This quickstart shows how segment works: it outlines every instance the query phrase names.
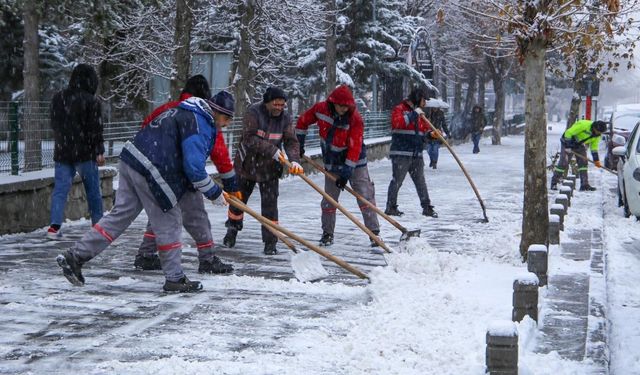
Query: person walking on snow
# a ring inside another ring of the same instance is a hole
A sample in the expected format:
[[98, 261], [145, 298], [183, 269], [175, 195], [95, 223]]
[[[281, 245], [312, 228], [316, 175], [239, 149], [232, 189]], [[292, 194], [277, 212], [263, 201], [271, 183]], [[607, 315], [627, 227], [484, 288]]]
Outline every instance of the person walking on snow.
[[[306, 135], [309, 127], [314, 123], [318, 125], [323, 160], [325, 169], [337, 176], [335, 183], [325, 175], [324, 191], [330, 196], [337, 201], [341, 192], [349, 181], [352, 188], [370, 202], [375, 204], [375, 194], [374, 185], [370, 178], [367, 166], [366, 149], [363, 142], [364, 124], [360, 114], [357, 110], [355, 101], [349, 88], [345, 85], [341, 85], [332, 91], [326, 101], [316, 103], [299, 117], [296, 127], [296, 134], [300, 143], [301, 156], [303, 154]], [[321, 218], [323, 234], [319, 242], [323, 247], [333, 244], [336, 219], [336, 208], [323, 197], [321, 204]], [[375, 234], [379, 236], [379, 224], [376, 212], [369, 207], [366, 203], [357, 201], [363, 217], [365, 226]], [[371, 246], [377, 246], [375, 242], [371, 239]]]
[[[431, 108], [430, 114], [429, 118], [432, 126], [439, 130], [443, 137], [450, 133], [446, 122], [445, 114], [441, 108]], [[441, 145], [442, 141], [437, 138], [427, 137], [427, 152], [430, 159], [430, 163], [429, 167], [437, 170], [437, 164], [439, 156], [439, 149]]]
[[398, 209], [397, 202], [398, 193], [408, 172], [414, 183], [423, 209], [422, 215], [438, 218], [438, 216], [431, 204], [424, 176], [424, 161], [422, 152], [427, 138], [432, 136], [431, 129], [424, 117], [424, 113], [422, 109], [426, 103], [426, 94], [421, 89], [413, 89], [407, 98], [393, 108], [391, 117], [392, 133], [392, 138], [389, 155], [392, 162], [392, 178], [388, 188], [387, 201], [385, 214], [395, 216], [400, 216], [404, 213]]
[[561, 148], [560, 155], [551, 180], [551, 190], [556, 190], [558, 183], [563, 177], [571, 157], [571, 152], [581, 156], [576, 157], [581, 184], [580, 191], [594, 191], [597, 189], [589, 185], [588, 178], [587, 156], [585, 146], [589, 146], [594, 164], [599, 168], [603, 167], [599, 159], [598, 148], [601, 138], [601, 134], [606, 131], [606, 123], [602, 121], [582, 120], [578, 120], [570, 127], [565, 131], [561, 137]]
[[98, 78], [95, 70], [92, 66], [85, 64], [80, 64], [73, 69], [67, 88], [57, 93], [53, 98], [51, 104], [51, 125], [55, 139], [54, 154], [55, 167], [54, 172], [54, 187], [51, 198], [50, 226], [47, 232], [47, 237], [51, 239], [57, 239], [61, 237], [60, 229], [64, 218], [64, 212], [68, 196], [76, 172], [81, 176], [85, 191], [92, 223], [97, 223], [103, 215], [103, 208], [98, 165], [104, 165], [104, 150], [103, 127], [101, 119], [101, 106], [95, 95], [98, 85]]
[[71, 248], [56, 258], [58, 265], [62, 268], [64, 276], [74, 285], [84, 285], [85, 280], [82, 274], [82, 266], [100, 253], [125, 231], [144, 208], [149, 219], [156, 239], [161, 264], [166, 280], [162, 289], [169, 292], [193, 292], [203, 289], [199, 281], [191, 281], [185, 276], [181, 263], [181, 240], [182, 214], [179, 202], [190, 188], [194, 187], [216, 204], [226, 204], [225, 194], [205, 171], [205, 164], [216, 139], [217, 131], [216, 122], [230, 121], [234, 101], [229, 93], [221, 92], [209, 102], [194, 96], [182, 102], [177, 107], [168, 109], [157, 117], [147, 126], [138, 131], [133, 140], [126, 143], [120, 155], [119, 170], [119, 184], [114, 207], [110, 213], [104, 217]]
[[[287, 97], [282, 89], [275, 87], [270, 87], [263, 93], [263, 101], [249, 106], [243, 120], [243, 127], [239, 145], [234, 158], [234, 164], [238, 177], [238, 183], [243, 203], [247, 203], [257, 183], [260, 191], [261, 203], [261, 215], [278, 224], [278, 211], [279, 179], [282, 175], [285, 155], [281, 149], [283, 145], [292, 166], [288, 171], [293, 174], [300, 174], [304, 173], [299, 161], [299, 145], [294, 132], [290, 116], [284, 111]], [[238, 232], [243, 229], [243, 212], [230, 205], [228, 212], [228, 219], [225, 224], [227, 228], [227, 232], [223, 240], [224, 245], [228, 247], [235, 247]], [[266, 226], [261, 227], [265, 255], [277, 255], [277, 238]]]
[[[199, 264], [198, 272], [219, 274], [233, 272], [233, 266], [222, 262], [214, 253], [214, 243], [211, 233], [211, 225], [204, 204], [202, 193], [194, 189], [189, 189], [179, 202], [182, 213], [182, 221], [185, 229], [196, 242]], [[233, 103], [227, 103], [220, 106], [211, 101], [211, 107], [229, 115], [220, 121], [216, 121], [217, 134], [214, 146], [210, 154], [210, 158], [216, 167], [222, 179], [225, 191], [238, 197], [236, 178], [221, 129], [227, 126], [234, 113], [228, 111], [224, 108], [233, 108]], [[159, 107], [143, 120], [142, 127], [144, 128], [162, 113], [169, 109], [177, 107], [179, 103], [193, 96], [206, 99], [211, 97], [209, 85], [205, 77], [201, 75], [195, 75], [188, 79], [178, 101], [171, 101]], [[160, 260], [157, 251], [155, 236], [148, 220], [146, 230], [134, 261], [134, 268], [145, 270], [161, 270]], [[227, 99], [232, 100], [231, 96], [226, 96]]]
[[475, 154], [480, 152], [479, 143], [486, 125], [486, 120], [484, 116], [483, 109], [479, 105], [475, 105], [472, 109], [471, 120], [471, 135], [473, 143], [473, 153]]

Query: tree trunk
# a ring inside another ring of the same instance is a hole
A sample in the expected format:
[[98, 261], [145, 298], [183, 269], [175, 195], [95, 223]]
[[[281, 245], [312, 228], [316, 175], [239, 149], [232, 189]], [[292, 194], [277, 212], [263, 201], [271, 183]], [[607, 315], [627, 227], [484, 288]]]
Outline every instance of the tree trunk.
[[448, 102], [448, 97], [447, 86], [448, 84], [446, 74], [446, 65], [443, 64], [442, 68], [441, 69], [440, 90], [441, 97], [443, 101]]
[[482, 70], [478, 75], [478, 89], [477, 91], [478, 95], [477, 100], [477, 104], [482, 108], [486, 115], [487, 110], [485, 107], [485, 94], [486, 90], [485, 83], [485, 74]]
[[336, 8], [335, 0], [327, 0], [326, 9], [329, 13], [327, 21], [326, 52], [325, 56], [326, 76], [326, 95], [328, 96], [335, 87], [336, 85], [336, 62], [337, 58], [336, 39], [336, 26], [335, 13], [333, 13]]
[[505, 101], [504, 78], [499, 75], [495, 75], [493, 79], [493, 83], [495, 95], [494, 120], [493, 126], [492, 145], [501, 145], [501, 132], [504, 125], [505, 109]]
[[525, 118], [526, 124], [525, 128], [524, 181], [524, 190], [522, 234], [519, 250], [523, 260], [526, 260], [528, 247], [533, 244], [548, 244], [548, 212], [546, 168], [546, 150], [547, 146], [545, 89], [545, 55], [546, 49], [542, 40], [534, 40], [529, 43], [524, 61], [525, 67]]
[[457, 78], [454, 86], [454, 94], [453, 113], [458, 115], [461, 111], [462, 91], [462, 84], [459, 77], [455, 77]]
[[23, 1], [23, 8], [24, 36], [23, 42], [24, 56], [23, 78], [24, 80], [24, 109], [23, 128], [25, 141], [24, 166], [24, 171], [27, 172], [41, 169], [42, 156], [41, 153], [41, 135], [43, 128], [40, 119], [47, 116], [42, 113], [44, 110], [38, 101], [40, 100], [39, 81], [39, 39], [38, 35], [39, 21], [39, 12], [35, 1]]
[[193, 26], [193, 14], [192, 10], [194, 6], [194, 0], [176, 0], [176, 14], [174, 42], [177, 47], [174, 53], [174, 65], [176, 74], [171, 81], [171, 96], [173, 100], [177, 100], [183, 87], [185, 85], [190, 73], [191, 57], [190, 49], [191, 33]]
[[582, 88], [582, 79], [583, 73], [578, 69], [577, 69], [572, 81], [573, 81], [573, 94], [567, 119], [566, 128], [567, 129], [575, 122], [579, 119], [580, 115], [579, 113], [580, 107], [582, 101], [581, 97], [579, 93]]
[[240, 14], [242, 14], [240, 29], [240, 43], [238, 60], [238, 64], [234, 81], [234, 89], [236, 104], [235, 116], [240, 117], [244, 114], [250, 101], [248, 93], [249, 89], [249, 84], [251, 80], [251, 71], [250, 66], [252, 54], [251, 51], [251, 33], [249, 29], [250, 23], [253, 19], [255, 14], [255, 6], [254, 1], [250, 0], [245, 2], [240, 8]]
[[468, 79], [467, 91], [463, 110], [465, 115], [469, 114], [473, 105], [475, 104], [476, 84], [477, 80], [476, 79], [476, 74], [474, 70], [470, 75]]

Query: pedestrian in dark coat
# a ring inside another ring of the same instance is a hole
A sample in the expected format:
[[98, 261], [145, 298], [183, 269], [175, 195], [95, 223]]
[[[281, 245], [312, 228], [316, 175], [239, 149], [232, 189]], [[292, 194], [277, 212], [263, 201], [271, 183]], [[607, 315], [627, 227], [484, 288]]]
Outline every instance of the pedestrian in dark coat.
[[[295, 135], [290, 116], [285, 110], [287, 97], [282, 89], [275, 87], [269, 87], [264, 93], [262, 102], [249, 106], [243, 118], [243, 128], [239, 144], [234, 159], [234, 165], [238, 178], [238, 184], [243, 203], [247, 203], [257, 183], [260, 191], [262, 216], [276, 223], [278, 222], [278, 208], [277, 201], [279, 194], [279, 180], [283, 173], [283, 164], [285, 157], [283, 147], [293, 167], [289, 169], [289, 173], [298, 174], [303, 173], [299, 157], [299, 145]], [[235, 207], [230, 206], [228, 211], [227, 232], [223, 240], [226, 247], [235, 247], [237, 234], [243, 227], [243, 212]], [[266, 227], [262, 225], [262, 239], [264, 243], [264, 254], [269, 255], [277, 254], [277, 237]]]
[[479, 146], [479, 142], [482, 136], [484, 128], [486, 127], [486, 120], [484, 116], [483, 109], [479, 105], [475, 105], [472, 109], [471, 120], [471, 133], [473, 144], [473, 153], [475, 154], [480, 152]]
[[47, 238], [56, 239], [61, 236], [60, 228], [64, 219], [64, 211], [70, 189], [76, 172], [81, 176], [85, 190], [91, 219], [93, 224], [97, 223], [103, 215], [103, 209], [98, 166], [104, 164], [104, 150], [103, 127], [101, 117], [101, 104], [95, 96], [98, 85], [98, 78], [96, 72], [92, 66], [85, 64], [80, 64], [74, 68], [67, 88], [54, 95], [51, 104], [51, 119], [50, 123], [53, 130], [55, 142], [54, 155], [55, 166], [54, 177], [54, 187], [51, 198], [51, 223], [47, 233]]
[[[444, 112], [441, 108], [432, 108], [429, 115], [432, 126], [436, 128], [440, 132], [443, 137], [447, 136], [449, 134], [449, 130], [446, 122], [446, 118]], [[442, 142], [439, 138], [427, 137], [427, 152], [430, 158], [430, 167], [437, 170], [437, 164], [439, 156], [439, 149], [442, 143]]]

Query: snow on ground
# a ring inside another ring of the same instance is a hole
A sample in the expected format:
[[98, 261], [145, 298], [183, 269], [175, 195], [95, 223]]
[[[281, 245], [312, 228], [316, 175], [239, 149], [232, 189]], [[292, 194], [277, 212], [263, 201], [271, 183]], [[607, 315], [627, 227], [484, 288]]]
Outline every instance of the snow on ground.
[[[188, 314], [196, 305], [205, 303], [213, 291], [224, 296], [225, 290], [257, 290], [264, 294], [328, 296], [341, 302], [340, 307], [317, 318], [307, 318], [314, 323], [288, 335], [272, 337], [278, 347], [273, 350], [256, 350], [255, 346], [229, 348], [223, 344], [227, 338], [211, 336], [207, 324], [226, 324], [223, 316], [194, 314], [184, 321], [164, 320], [162, 316], [144, 321], [137, 331], [128, 326], [128, 332], [111, 331], [75, 341], [69, 336], [67, 345], [94, 348], [99, 353], [104, 341], [123, 340], [138, 357], [124, 351], [103, 352], [100, 361], [80, 348], [71, 368], [81, 369], [83, 373], [108, 374], [301, 374], [485, 374], [485, 331], [494, 320], [509, 321], [511, 317], [512, 284], [514, 277], [526, 270], [518, 255], [522, 199], [523, 136], [503, 137], [503, 146], [491, 146], [488, 139], [483, 139], [480, 154], [473, 155], [469, 143], [454, 147], [477, 185], [487, 207], [489, 224], [478, 223], [482, 211], [471, 189], [449, 153], [443, 147], [438, 171], [426, 170], [431, 199], [441, 217], [435, 220], [422, 217], [412, 182], [407, 177], [400, 193], [399, 204], [405, 215], [399, 220], [410, 228], [421, 227], [424, 234], [386, 257], [389, 266], [375, 268], [370, 274], [372, 282], [365, 287], [326, 283], [303, 284], [293, 280], [278, 280], [244, 276], [214, 277], [203, 279], [205, 291], [190, 297], [172, 296], [163, 298], [183, 300], [184, 308], [171, 312]], [[640, 374], [640, 313], [638, 222], [622, 217], [608, 188], [614, 187], [614, 177], [597, 176], [605, 189], [605, 214], [611, 357], [612, 374]], [[593, 369], [589, 360], [576, 362], [563, 359], [556, 353], [534, 354], [538, 331], [535, 323], [528, 318], [518, 325], [520, 340], [520, 375], [584, 374]], [[297, 213], [282, 212], [281, 224], [301, 232], [319, 234], [319, 198], [302, 199], [285, 195], [289, 191], [301, 192], [301, 181], [289, 177], [281, 183], [281, 200], [295, 200]], [[25, 289], [46, 301], [53, 299], [75, 310], [101, 303], [98, 297], [84, 298], [81, 291], [66, 285], [61, 288], [81, 294], [68, 303], [63, 296], [38, 295], [38, 275], [33, 275], [33, 285], [12, 285], [6, 277], [11, 271], [0, 264], [1, 293], [17, 293]], [[107, 285], [87, 285], [85, 290], [95, 293], [105, 288], [143, 289], [134, 296], [156, 300], [158, 285], [127, 276], [120, 276]], [[376, 200], [383, 208], [390, 174], [389, 159], [370, 163], [370, 172], [376, 184]], [[24, 311], [36, 310], [36, 301], [23, 300], [0, 305], [0, 314], [17, 322]], [[588, 273], [588, 264], [563, 261], [551, 249], [551, 273], [578, 267]], [[599, 207], [572, 214], [573, 225], [601, 219]], [[15, 373], [26, 367], [5, 359], [0, 364], [0, 373]], [[224, 213], [212, 214], [215, 238], [222, 238]], [[263, 332], [243, 332], [228, 333], [247, 344]], [[137, 309], [126, 302], [114, 308], [114, 315], [137, 313]], [[244, 314], [252, 300], [221, 302], [234, 304], [238, 315]], [[398, 237], [398, 232], [387, 223], [381, 223], [383, 238]], [[300, 321], [289, 317], [297, 306], [292, 305], [277, 318], [291, 324]], [[45, 310], [28, 316], [45, 327], [49, 324]], [[54, 289], [63, 278], [40, 280], [45, 291]], [[549, 155], [557, 149], [558, 129], [549, 135]], [[12, 340], [5, 337], [0, 343], [0, 358], [17, 349], [1, 344]], [[340, 199], [353, 212], [357, 212], [353, 198]], [[25, 335], [21, 332], [9, 333], [10, 324], [0, 324], [5, 335]], [[544, 289], [541, 289], [541, 316], [544, 320]], [[67, 318], [72, 322], [83, 317], [76, 312]], [[193, 322], [199, 320], [206, 324], [199, 329]], [[37, 361], [29, 371], [39, 373]], [[338, 226], [345, 225], [344, 218], [338, 217]]]

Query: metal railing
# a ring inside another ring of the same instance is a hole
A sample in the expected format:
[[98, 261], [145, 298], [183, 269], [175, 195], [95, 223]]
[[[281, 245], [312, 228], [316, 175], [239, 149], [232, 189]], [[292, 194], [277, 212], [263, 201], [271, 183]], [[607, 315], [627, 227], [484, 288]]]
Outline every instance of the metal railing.
[[[27, 105], [22, 102], [0, 102], [0, 175], [11, 174], [16, 175], [22, 172], [51, 168], [55, 165], [53, 158], [54, 144], [53, 133], [49, 125], [49, 102], [32, 102]], [[113, 158], [118, 157], [124, 144], [134, 136], [140, 128], [141, 121], [129, 121], [125, 122], [104, 122], [105, 156]], [[365, 139], [390, 136], [390, 123], [389, 112], [368, 112], [362, 115], [365, 123]], [[241, 134], [242, 126], [241, 118], [234, 118], [233, 123], [222, 131], [231, 155], [233, 155]], [[318, 127], [314, 126], [309, 129], [304, 147], [308, 149], [320, 146], [320, 139], [318, 133]]]

